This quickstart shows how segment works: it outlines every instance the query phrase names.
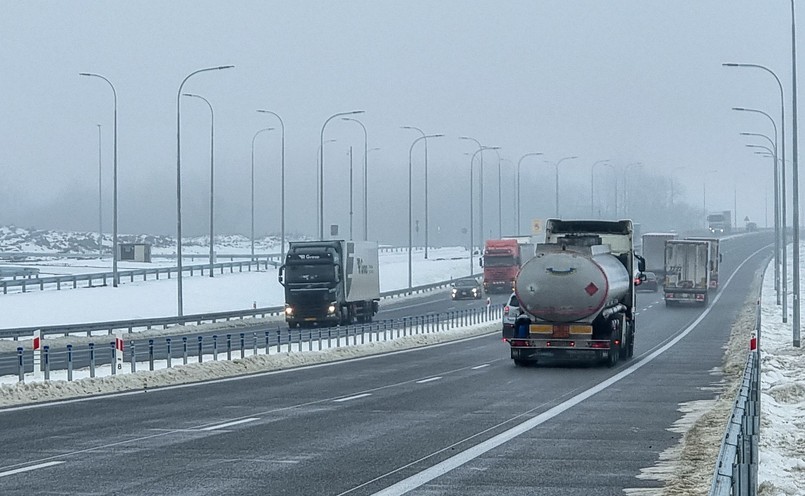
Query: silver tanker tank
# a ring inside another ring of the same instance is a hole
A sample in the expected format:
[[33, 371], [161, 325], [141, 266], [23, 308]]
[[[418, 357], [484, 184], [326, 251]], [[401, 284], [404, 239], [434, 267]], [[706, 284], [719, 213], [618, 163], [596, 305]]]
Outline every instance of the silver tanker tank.
[[521, 268], [515, 283], [515, 290], [522, 308], [539, 319], [550, 322], [592, 322], [602, 310], [617, 305], [619, 300], [629, 291], [631, 282], [627, 269], [609, 250], [609, 245], [573, 246], [558, 244], [540, 244], [537, 249], [536, 255]]

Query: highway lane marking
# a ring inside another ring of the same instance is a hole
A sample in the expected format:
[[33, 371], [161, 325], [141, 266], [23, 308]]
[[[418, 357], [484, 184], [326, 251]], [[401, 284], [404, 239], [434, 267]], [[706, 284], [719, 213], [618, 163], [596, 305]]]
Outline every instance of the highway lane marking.
[[0, 477], [4, 477], [17, 474], [31, 471], [54, 466], [59, 465], [65, 463], [64, 461], [52, 461], [50, 462], [42, 463], [35, 465], [25, 467], [6, 471], [0, 473]]
[[254, 421], [261, 420], [258, 418], [247, 418], [243, 419], [232, 421], [222, 424], [204, 427], [197, 430], [204, 431], [210, 431], [229, 427]]
[[[550, 420], [585, 400], [617, 383], [653, 361], [691, 333], [702, 320], [707, 317], [723, 294], [723, 289], [716, 296], [708, 307], [686, 328], [679, 334], [668, 342], [624, 370], [600, 383], [532, 418], [485, 441], [415, 474], [373, 494], [375, 496], [394, 496], [401, 495], [418, 488], [459, 467]], [[472, 437], [472, 436], [378, 477], [359, 486], [342, 493], [340, 496], [405, 469], [440, 453], [451, 450]], [[741, 268], [754, 256], [769, 248], [765, 247], [751, 254], [736, 268], [723, 287], [728, 286]], [[523, 417], [536, 411], [539, 406], [515, 417]]]
[[439, 380], [443, 378], [442, 376], [435, 376], [437, 377], [433, 377], [417, 381], [415, 382], [418, 384], [422, 384], [431, 382]]
[[487, 367], [491, 364], [484, 364], [482, 365], [476, 366], [471, 368], [471, 370], [476, 370]]
[[366, 397], [371, 396], [371, 393], [361, 393], [363, 394], [359, 394], [343, 398], [341, 398], [333, 400], [333, 402], [344, 402], [362, 398]]

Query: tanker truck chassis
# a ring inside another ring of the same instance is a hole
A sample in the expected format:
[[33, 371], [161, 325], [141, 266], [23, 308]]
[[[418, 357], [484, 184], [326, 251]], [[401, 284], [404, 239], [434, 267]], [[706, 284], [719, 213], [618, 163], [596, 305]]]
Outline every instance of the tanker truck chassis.
[[522, 267], [515, 284], [515, 290], [520, 301], [521, 314], [516, 321], [513, 336], [507, 337], [513, 362], [519, 366], [528, 365], [544, 359], [599, 361], [613, 367], [619, 360], [632, 357], [634, 353], [635, 329], [635, 281], [645, 278], [642, 258], [634, 254], [631, 221], [598, 221], [550, 219], [546, 224], [546, 243], [538, 245], [535, 257]]

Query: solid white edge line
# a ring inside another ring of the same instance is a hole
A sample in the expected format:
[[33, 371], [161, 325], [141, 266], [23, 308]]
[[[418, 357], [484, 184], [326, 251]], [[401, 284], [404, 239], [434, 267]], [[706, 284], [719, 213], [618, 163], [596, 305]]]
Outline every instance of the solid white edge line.
[[259, 420], [259, 418], [248, 418], [229, 422], [223, 424], [215, 425], [198, 429], [198, 430], [203, 431], [208, 431], [226, 428], [232, 426]]
[[362, 398], [366, 397], [371, 396], [371, 393], [363, 393], [356, 395], [352, 396], [333, 400], [333, 402], [344, 402]]
[[439, 380], [443, 378], [442, 376], [435, 376], [437, 377], [433, 377], [417, 381], [415, 382], [418, 384], [422, 384], [431, 382]]
[[[701, 315], [682, 332], [669, 342], [638, 362], [606, 380], [591, 388], [527, 421], [424, 470], [373, 494], [373, 496], [391, 496], [402, 495], [423, 485], [465, 464], [512, 439], [521, 435], [566, 411], [581, 402], [625, 378], [652, 361], [672, 347], [692, 332], [699, 323], [707, 316], [723, 294], [723, 289], [717, 295]], [[722, 289], [726, 288], [741, 268], [753, 257], [768, 247], [764, 247], [748, 256], [736, 269], [724, 285]]]
[[50, 462], [42, 463], [35, 465], [11, 470], [3, 472], [0, 472], [0, 477], [4, 477], [17, 474], [58, 465], [65, 463], [64, 461], [52, 461]]

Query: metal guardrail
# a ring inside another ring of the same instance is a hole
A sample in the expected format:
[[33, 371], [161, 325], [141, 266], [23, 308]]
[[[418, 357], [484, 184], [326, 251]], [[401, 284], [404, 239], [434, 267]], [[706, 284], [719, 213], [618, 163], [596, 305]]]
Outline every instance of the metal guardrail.
[[[243, 310], [186, 315], [180, 318], [175, 316], [128, 320], [124, 320], [90, 323], [69, 324], [0, 329], [0, 338], [11, 338], [15, 340], [32, 337], [35, 331], [39, 330], [42, 337], [49, 335], [62, 335], [67, 336], [74, 333], [85, 333], [90, 337], [93, 332], [106, 331], [110, 335], [119, 329], [131, 333], [135, 330], [158, 328], [165, 328], [176, 325], [211, 323], [225, 321], [281, 315], [284, 311], [284, 306], [277, 306]], [[411, 288], [382, 292], [380, 297], [385, 299], [442, 289], [456, 280], [452, 279]]]
[[[761, 299], [759, 296], [756, 313], [755, 336], [756, 349], [752, 350], [748, 354], [741, 384], [720, 449], [714, 473], [709, 496], [757, 496], [758, 487], [759, 442], [761, 399], [760, 335], [761, 329]], [[761, 293], [764, 279], [761, 278]]]
[[[55, 285], [55, 289], [60, 290], [62, 286], [78, 288], [79, 283], [85, 283], [85, 287], [92, 287], [93, 282], [105, 286], [113, 280], [113, 271], [105, 272], [70, 275], [25, 278], [9, 280], [0, 280], [0, 285], [4, 294], [8, 294], [8, 289], [18, 287], [23, 292], [33, 289], [44, 290], [46, 286], [51, 287]], [[135, 283], [135, 278], [141, 278], [144, 282], [151, 275], [156, 281], [163, 275], [169, 279], [178, 273], [178, 267], [159, 267], [117, 271], [119, 280], [128, 280]], [[227, 269], [229, 273], [248, 271], [257, 270], [261, 268], [267, 269], [268, 265], [277, 266], [279, 262], [275, 262], [267, 260], [224, 262], [213, 264], [213, 271], [223, 275]], [[209, 275], [209, 264], [202, 265], [191, 265], [183, 267], [183, 274], [191, 276], [198, 275]]]
[[[222, 356], [229, 360], [250, 356], [311, 351], [393, 340], [408, 336], [437, 333], [442, 331], [500, 320], [502, 316], [503, 304], [484, 308], [472, 308], [440, 313], [384, 320], [372, 323], [309, 329], [282, 329], [278, 326], [260, 333], [252, 331], [208, 335], [195, 333], [154, 339], [126, 341], [123, 360], [129, 362], [130, 372], [135, 373], [139, 365], [142, 369], [171, 368], [174, 360], [184, 365], [192, 361], [201, 363], [205, 360], [218, 361]], [[43, 347], [40, 364], [44, 380], [50, 380], [51, 371], [67, 370], [66, 380], [96, 376], [96, 367], [113, 363], [115, 358], [115, 342], [105, 345], [92, 343], [76, 346], [67, 343], [62, 350], [49, 346]], [[16, 355], [0, 357], [0, 369], [7, 371], [15, 370], [20, 382], [25, 382], [25, 374], [33, 371], [33, 351], [19, 346]], [[113, 367], [104, 371], [113, 375], [124, 372]], [[156, 367], [157, 360], [166, 362]]]

